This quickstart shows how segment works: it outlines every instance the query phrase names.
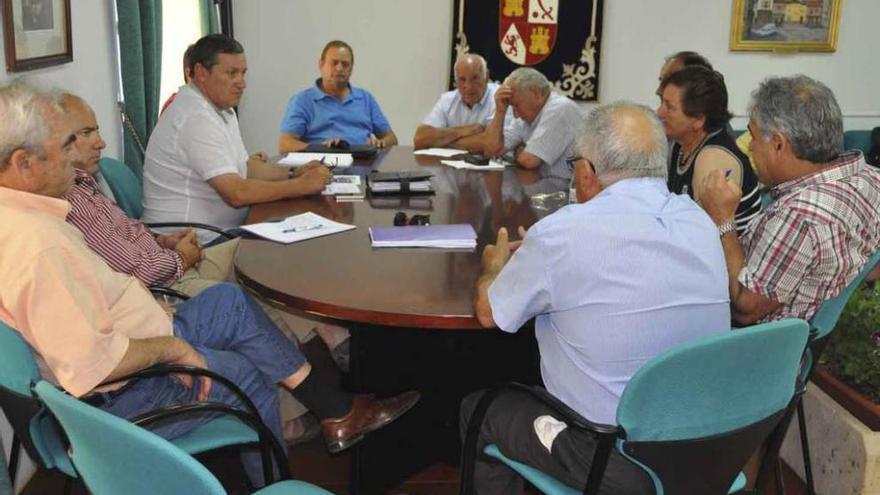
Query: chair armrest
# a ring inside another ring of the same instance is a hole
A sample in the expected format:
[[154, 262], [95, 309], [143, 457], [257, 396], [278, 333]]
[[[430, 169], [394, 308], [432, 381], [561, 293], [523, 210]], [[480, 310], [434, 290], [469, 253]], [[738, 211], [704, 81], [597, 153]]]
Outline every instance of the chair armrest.
[[589, 421], [553, 396], [543, 388], [523, 385], [518, 383], [508, 383], [486, 391], [477, 404], [467, 426], [466, 436], [462, 446], [460, 488], [460, 495], [470, 495], [473, 491], [473, 479], [479, 433], [484, 419], [489, 407], [498, 395], [507, 390], [517, 390], [528, 394], [547, 405], [565, 419], [569, 424], [584, 430], [594, 432], [599, 438], [599, 445], [595, 452], [593, 466], [589, 474], [586, 493], [598, 493], [598, 489], [614, 439], [623, 430], [616, 426], [600, 424]]
[[115, 379], [102, 382], [100, 386], [141, 378], [160, 376], [179, 373], [194, 376], [203, 376], [211, 378], [215, 382], [220, 383], [233, 393], [239, 401], [241, 401], [248, 413], [249, 413], [259, 418], [259, 412], [249, 397], [234, 383], [225, 377], [210, 370], [189, 366], [165, 364], [155, 365], [155, 366], [134, 372]]
[[282, 480], [291, 478], [286, 452], [274, 435], [263, 422], [259, 416], [223, 403], [208, 401], [201, 401], [191, 403], [179, 404], [155, 409], [130, 419], [132, 423], [147, 429], [151, 424], [174, 417], [205, 413], [234, 416], [255, 431], [259, 437], [263, 458], [264, 473], [266, 486], [272, 483], [272, 471], [269, 467], [271, 460], [267, 454], [271, 453], [266, 449], [267, 445], [273, 454]]
[[507, 385], [508, 388], [525, 392], [547, 405], [561, 416], [571, 426], [575, 426], [581, 429], [599, 434], [615, 435], [623, 431], [618, 426], [596, 423], [588, 420], [565, 404], [542, 387], [524, 385], [517, 383], [512, 383]]
[[218, 227], [212, 225], [192, 222], [161, 222], [157, 223], [146, 223], [145, 225], [151, 229], [157, 228], [176, 227], [191, 227], [195, 229], [207, 230], [218, 234], [227, 239], [232, 239], [238, 236], [233, 233], [228, 232]]
[[184, 293], [177, 290], [166, 287], [158, 286], [150, 286], [149, 288], [150, 292], [154, 295], [159, 295], [177, 298], [185, 301], [186, 300], [190, 299], [190, 296]]

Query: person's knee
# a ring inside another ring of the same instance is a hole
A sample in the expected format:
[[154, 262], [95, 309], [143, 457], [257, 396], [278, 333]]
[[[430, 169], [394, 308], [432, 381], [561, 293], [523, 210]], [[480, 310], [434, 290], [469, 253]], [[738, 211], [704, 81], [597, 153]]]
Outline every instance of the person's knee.
[[200, 297], [207, 297], [230, 302], [239, 302], [244, 301], [246, 296], [243, 290], [238, 285], [227, 282], [221, 282], [213, 285], [203, 291]]

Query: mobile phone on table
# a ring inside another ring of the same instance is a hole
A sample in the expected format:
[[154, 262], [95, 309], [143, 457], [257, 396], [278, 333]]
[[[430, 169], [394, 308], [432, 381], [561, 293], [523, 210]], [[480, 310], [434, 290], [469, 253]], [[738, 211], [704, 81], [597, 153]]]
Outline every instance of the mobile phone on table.
[[480, 154], [469, 153], [464, 156], [464, 162], [474, 165], [484, 166], [489, 164], [489, 158], [484, 156]]

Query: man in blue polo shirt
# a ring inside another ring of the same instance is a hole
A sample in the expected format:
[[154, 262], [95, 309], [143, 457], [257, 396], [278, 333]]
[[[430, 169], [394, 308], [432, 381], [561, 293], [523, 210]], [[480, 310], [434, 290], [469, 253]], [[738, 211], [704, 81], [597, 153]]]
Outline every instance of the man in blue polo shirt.
[[396, 136], [374, 97], [366, 90], [352, 86], [349, 81], [353, 67], [353, 49], [343, 41], [335, 40], [329, 42], [323, 49], [319, 63], [321, 78], [315, 81], [315, 85], [294, 95], [289, 102], [281, 124], [281, 134], [279, 140], [279, 151], [283, 153], [302, 150], [310, 143], [332, 144], [342, 139], [350, 144], [372, 144], [380, 148], [396, 145], [398, 141]]

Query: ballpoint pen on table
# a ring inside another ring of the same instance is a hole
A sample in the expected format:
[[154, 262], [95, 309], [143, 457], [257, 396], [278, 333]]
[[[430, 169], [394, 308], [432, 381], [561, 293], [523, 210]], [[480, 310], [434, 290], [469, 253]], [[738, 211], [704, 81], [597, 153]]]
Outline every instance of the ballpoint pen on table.
[[282, 230], [282, 233], [291, 233], [322, 229], [323, 225], [313, 225], [311, 226], [306, 226], [294, 227]]

